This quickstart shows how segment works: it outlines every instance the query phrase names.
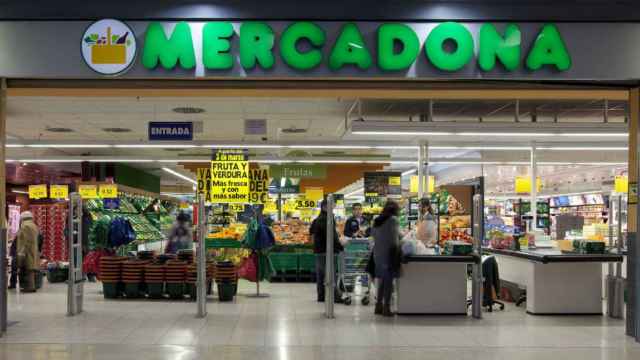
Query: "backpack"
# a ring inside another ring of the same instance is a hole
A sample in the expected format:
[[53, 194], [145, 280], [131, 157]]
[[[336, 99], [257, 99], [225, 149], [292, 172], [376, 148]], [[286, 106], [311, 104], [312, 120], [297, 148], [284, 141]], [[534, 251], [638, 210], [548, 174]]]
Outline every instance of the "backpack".
[[112, 247], [117, 247], [129, 244], [136, 239], [136, 234], [129, 220], [122, 217], [117, 217], [110, 223], [109, 234], [109, 242]]

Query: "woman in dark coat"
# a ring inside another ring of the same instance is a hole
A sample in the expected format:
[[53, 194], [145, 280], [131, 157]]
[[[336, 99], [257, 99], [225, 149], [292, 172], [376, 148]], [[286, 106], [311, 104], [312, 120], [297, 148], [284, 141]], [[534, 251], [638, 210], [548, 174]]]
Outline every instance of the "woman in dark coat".
[[375, 313], [387, 316], [393, 316], [390, 305], [393, 288], [393, 279], [396, 275], [395, 262], [395, 258], [399, 249], [399, 223], [397, 217], [399, 213], [399, 205], [390, 199], [385, 205], [381, 214], [375, 219], [371, 233], [374, 239], [374, 247], [373, 251], [375, 267], [375, 276], [378, 280], [377, 287], [377, 302], [375, 308]]

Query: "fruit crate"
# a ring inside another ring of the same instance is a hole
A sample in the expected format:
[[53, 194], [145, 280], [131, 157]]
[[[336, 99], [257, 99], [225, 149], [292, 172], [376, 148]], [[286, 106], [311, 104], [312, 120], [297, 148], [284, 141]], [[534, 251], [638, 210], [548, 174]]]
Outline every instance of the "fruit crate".
[[279, 280], [283, 281], [290, 280], [297, 280], [298, 274], [298, 255], [294, 253], [280, 253], [277, 252], [269, 254], [269, 258], [273, 268], [275, 274], [270, 277], [274, 280]]

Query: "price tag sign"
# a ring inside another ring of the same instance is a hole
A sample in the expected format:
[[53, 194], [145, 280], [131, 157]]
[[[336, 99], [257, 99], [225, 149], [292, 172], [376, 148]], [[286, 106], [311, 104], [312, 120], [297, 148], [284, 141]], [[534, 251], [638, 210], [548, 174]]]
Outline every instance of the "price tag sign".
[[31, 199], [38, 199], [47, 198], [47, 186], [46, 184], [42, 184], [40, 185], [29, 185], [28, 190], [30, 200]]
[[100, 198], [107, 199], [111, 199], [119, 197], [118, 196], [117, 184], [106, 184], [104, 185], [100, 185], [99, 190], [99, 192]]
[[244, 204], [234, 203], [230, 203], [229, 206], [230, 211], [238, 213], [243, 212], [245, 208], [245, 206]]
[[389, 177], [389, 185], [392, 186], [400, 186], [401, 184], [401, 177], [396, 176], [393, 176]]
[[323, 188], [321, 187], [307, 187], [305, 190], [305, 198], [309, 200], [317, 201], [322, 200], [324, 195]]
[[51, 185], [50, 188], [50, 198], [55, 199], [64, 199], [68, 198], [68, 185]]
[[97, 186], [95, 185], [79, 185], [78, 190], [82, 199], [94, 199], [98, 198]]
[[305, 209], [315, 208], [316, 206], [316, 201], [312, 200], [304, 199], [297, 199], [296, 202], [295, 206], [296, 210]]

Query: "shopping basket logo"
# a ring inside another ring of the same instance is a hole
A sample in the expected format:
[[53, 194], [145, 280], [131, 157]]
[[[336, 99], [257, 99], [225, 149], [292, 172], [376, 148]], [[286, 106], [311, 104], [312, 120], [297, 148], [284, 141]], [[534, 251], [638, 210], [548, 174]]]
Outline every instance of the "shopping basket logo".
[[82, 54], [85, 61], [89, 67], [100, 74], [109, 75], [114, 75], [119, 74], [127, 70], [134, 61], [136, 53], [136, 41], [134, 33], [129, 26], [120, 21], [112, 19], [104, 19], [95, 22], [90, 25], [85, 32], [82, 39]]

